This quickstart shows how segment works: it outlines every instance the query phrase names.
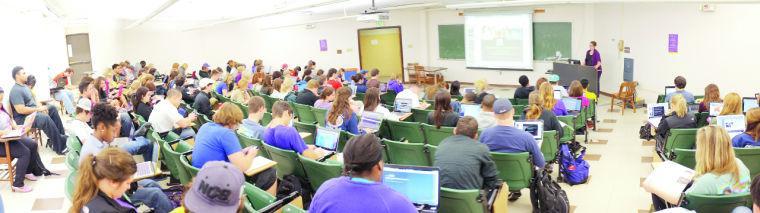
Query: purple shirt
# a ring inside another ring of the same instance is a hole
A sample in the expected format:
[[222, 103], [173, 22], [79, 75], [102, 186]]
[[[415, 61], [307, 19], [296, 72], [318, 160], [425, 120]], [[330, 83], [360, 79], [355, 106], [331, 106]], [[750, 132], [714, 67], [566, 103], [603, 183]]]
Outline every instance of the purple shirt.
[[269, 128], [265, 131], [263, 136], [264, 142], [270, 145], [281, 149], [288, 150], [292, 150], [302, 154], [304, 150], [308, 148], [301, 137], [298, 132], [295, 128], [281, 125], [279, 125], [273, 128]]
[[552, 110], [555, 114], [557, 116], [563, 116], [568, 115], [566, 107], [563, 102], [564, 101], [558, 100], [557, 101], [553, 109]]
[[396, 92], [397, 94], [403, 91], [404, 90], [404, 86], [399, 81], [395, 80], [392, 80], [388, 82], [388, 90], [392, 90]]
[[351, 212], [374, 213], [416, 213], [417, 211], [411, 202], [404, 196], [395, 191], [389, 187], [377, 182], [372, 183], [355, 181], [346, 176], [335, 178], [326, 181], [318, 190], [310, 205], [309, 212], [316, 213]]
[[[587, 50], [585, 60], [585, 65], [590, 66], [594, 66], [602, 61], [601, 60], [600, 53], [599, 54], [598, 50], [594, 49], [593, 55], [590, 55], [590, 50]], [[596, 70], [601, 72], [602, 71], [602, 67], [600, 65], [599, 68]]]
[[10, 115], [3, 109], [0, 109], [0, 130], [10, 130], [12, 127]]
[[313, 108], [324, 109], [330, 109], [332, 105], [332, 103], [323, 99], [318, 99], [314, 104]]

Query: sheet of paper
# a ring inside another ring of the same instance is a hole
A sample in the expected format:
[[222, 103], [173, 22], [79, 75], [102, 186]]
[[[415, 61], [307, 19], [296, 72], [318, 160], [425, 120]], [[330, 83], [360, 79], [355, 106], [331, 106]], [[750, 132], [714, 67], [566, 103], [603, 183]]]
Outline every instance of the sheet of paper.
[[665, 161], [655, 168], [645, 180], [642, 184], [642, 186], [646, 191], [654, 194], [662, 198], [666, 201], [673, 204], [678, 203], [687, 184], [691, 181], [695, 174], [695, 171], [672, 161]]

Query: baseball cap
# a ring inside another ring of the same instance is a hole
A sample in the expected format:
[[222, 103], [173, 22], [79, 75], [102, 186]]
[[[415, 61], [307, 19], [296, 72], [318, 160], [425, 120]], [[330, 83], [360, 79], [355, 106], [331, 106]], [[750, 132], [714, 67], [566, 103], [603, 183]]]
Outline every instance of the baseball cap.
[[514, 108], [509, 100], [509, 99], [502, 98], [496, 100], [493, 105], [493, 109], [495, 114], [503, 114], [508, 112]]
[[549, 76], [548, 79], [549, 82], [558, 82], [560, 79], [559, 75], [553, 74]]
[[199, 81], [199, 85], [198, 86], [202, 88], [212, 84], [214, 83], [214, 81], [208, 78], [203, 78]]
[[201, 66], [204, 67], [209, 67], [211, 66], [207, 63], [205, 63]]
[[286, 64], [282, 64], [281, 68], [282, 66], [282, 69], [288, 68], [288, 64], [284, 63]]
[[229, 163], [221, 161], [211, 161], [204, 164], [194, 179], [191, 188], [185, 196], [185, 205], [186, 209], [195, 212], [235, 212], [239, 207], [240, 198], [245, 181], [242, 172], [233, 165]]
[[88, 98], [81, 98], [77, 103], [76, 107], [80, 108], [86, 111], [91, 111], [92, 103]]

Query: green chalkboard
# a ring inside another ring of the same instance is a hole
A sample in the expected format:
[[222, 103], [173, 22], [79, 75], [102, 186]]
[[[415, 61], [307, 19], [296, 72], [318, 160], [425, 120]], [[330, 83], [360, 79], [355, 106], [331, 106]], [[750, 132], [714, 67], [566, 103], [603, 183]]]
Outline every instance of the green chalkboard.
[[465, 57], [464, 24], [456, 24], [454, 25], [438, 25], [439, 57], [441, 59], [464, 59]]
[[567, 58], [571, 57], [572, 43], [572, 24], [569, 22], [533, 22], [533, 55], [534, 60], [543, 60], [549, 57], [555, 57], [555, 52], [560, 50], [562, 57]]

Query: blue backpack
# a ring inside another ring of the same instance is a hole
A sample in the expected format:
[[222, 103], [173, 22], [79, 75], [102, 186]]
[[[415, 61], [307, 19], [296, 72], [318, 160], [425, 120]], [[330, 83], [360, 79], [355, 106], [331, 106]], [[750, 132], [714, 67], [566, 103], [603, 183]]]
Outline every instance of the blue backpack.
[[570, 145], [566, 144], [560, 144], [560, 157], [559, 161], [560, 171], [560, 175], [564, 180], [564, 181], [570, 185], [582, 184], [586, 182], [588, 178], [590, 165], [583, 158], [585, 154], [586, 149], [578, 144], [577, 145], [578, 149], [581, 149], [580, 153], [576, 158], [570, 150]]

